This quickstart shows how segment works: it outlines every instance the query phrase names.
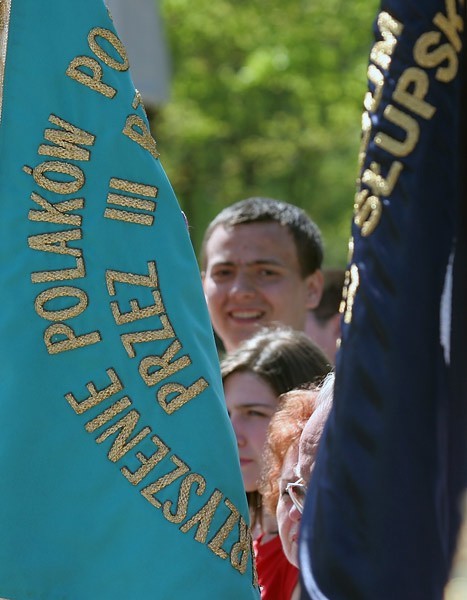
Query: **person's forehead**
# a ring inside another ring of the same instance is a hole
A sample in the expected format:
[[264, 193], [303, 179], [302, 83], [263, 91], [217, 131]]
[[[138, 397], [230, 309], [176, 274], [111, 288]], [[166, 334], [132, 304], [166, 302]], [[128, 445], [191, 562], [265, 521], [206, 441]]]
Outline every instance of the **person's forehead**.
[[234, 405], [243, 406], [254, 403], [256, 404], [269, 405], [276, 407], [277, 402], [277, 398], [275, 393], [269, 384], [262, 378], [256, 374], [250, 371], [237, 371], [225, 377], [223, 384], [226, 403]]
[[319, 442], [327, 415], [319, 409], [313, 413], [303, 429], [299, 442], [299, 449], [297, 469], [297, 474], [305, 479], [309, 477], [311, 466], [315, 460]]
[[298, 250], [294, 239], [288, 228], [273, 221], [257, 222], [230, 226], [218, 225], [213, 231], [206, 245], [206, 263], [221, 262], [229, 262], [234, 264], [270, 262], [279, 264], [288, 261], [298, 262]]
[[285, 455], [282, 465], [281, 474], [281, 478], [289, 479], [293, 479], [295, 475], [297, 466], [298, 456], [298, 443], [295, 443], [290, 446]]
[[312, 417], [310, 417], [305, 426], [300, 437], [299, 444], [299, 457], [300, 459], [305, 455], [309, 453], [313, 446], [316, 435], [317, 424], [315, 419], [314, 421]]

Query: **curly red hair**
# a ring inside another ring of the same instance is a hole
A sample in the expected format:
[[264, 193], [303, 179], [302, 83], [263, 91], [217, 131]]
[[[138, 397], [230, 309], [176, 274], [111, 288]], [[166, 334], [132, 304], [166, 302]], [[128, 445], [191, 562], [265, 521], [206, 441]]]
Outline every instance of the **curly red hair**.
[[309, 389], [296, 389], [281, 395], [279, 399], [279, 407], [270, 421], [263, 462], [264, 466], [259, 488], [262, 495], [263, 504], [271, 514], [275, 514], [279, 496], [279, 483], [280, 475], [286, 454], [290, 447], [298, 443], [302, 432], [305, 425], [315, 409], [317, 391], [314, 387]]

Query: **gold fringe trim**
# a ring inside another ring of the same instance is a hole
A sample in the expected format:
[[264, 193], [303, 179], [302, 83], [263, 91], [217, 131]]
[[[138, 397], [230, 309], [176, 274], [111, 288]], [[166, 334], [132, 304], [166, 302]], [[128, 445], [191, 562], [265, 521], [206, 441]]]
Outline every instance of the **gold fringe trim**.
[[7, 47], [11, 8], [11, 0], [0, 0], [0, 124], [2, 117], [3, 95], [4, 91], [4, 83]]

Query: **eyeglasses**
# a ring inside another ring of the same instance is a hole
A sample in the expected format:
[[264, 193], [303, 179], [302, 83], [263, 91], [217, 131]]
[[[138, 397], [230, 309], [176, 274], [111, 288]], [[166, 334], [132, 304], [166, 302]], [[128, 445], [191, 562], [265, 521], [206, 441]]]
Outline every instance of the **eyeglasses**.
[[304, 506], [307, 487], [304, 482], [305, 481], [301, 478], [295, 482], [291, 482], [287, 484], [285, 490], [288, 494], [292, 501], [295, 506], [300, 513], [303, 513]]

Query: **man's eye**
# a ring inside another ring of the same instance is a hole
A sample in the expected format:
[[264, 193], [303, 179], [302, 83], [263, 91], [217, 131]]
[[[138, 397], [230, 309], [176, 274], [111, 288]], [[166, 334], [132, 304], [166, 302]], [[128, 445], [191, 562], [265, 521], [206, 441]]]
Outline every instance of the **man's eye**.
[[260, 269], [260, 274], [266, 276], [270, 276], [278, 274], [274, 271], [270, 269], [262, 269], [261, 271]]
[[212, 272], [212, 278], [216, 280], [228, 278], [232, 273], [231, 269], [224, 268], [226, 269], [219, 269], [215, 271]]
[[262, 278], [267, 279], [276, 278], [280, 276], [279, 272], [275, 270], [265, 268], [258, 271], [258, 276]]

